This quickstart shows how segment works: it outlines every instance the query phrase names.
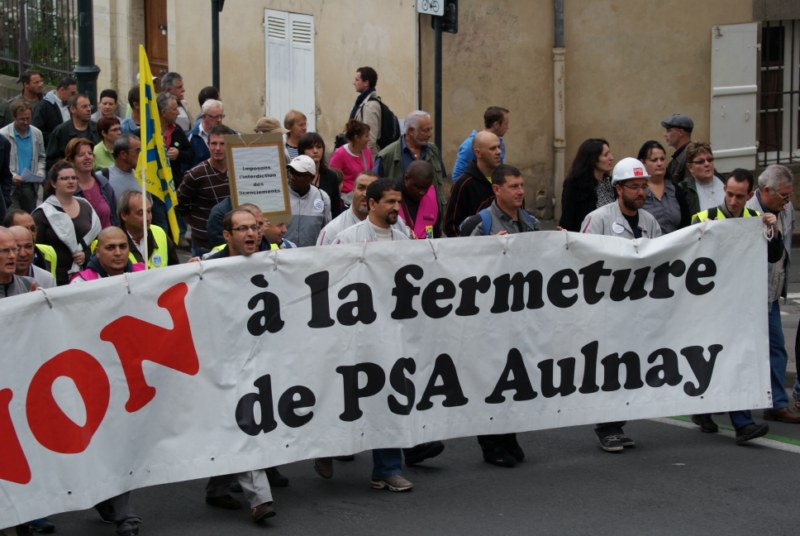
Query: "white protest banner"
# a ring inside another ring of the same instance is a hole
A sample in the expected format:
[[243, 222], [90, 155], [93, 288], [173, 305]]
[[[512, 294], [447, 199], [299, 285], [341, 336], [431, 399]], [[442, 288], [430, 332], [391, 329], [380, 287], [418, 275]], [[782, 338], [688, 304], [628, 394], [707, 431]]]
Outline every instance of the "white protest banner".
[[435, 439], [548, 428], [616, 420], [764, 407], [770, 405], [766, 288], [766, 248], [759, 221], [741, 219], [697, 225], [649, 242], [558, 232], [422, 241], [384, 242], [282, 250], [136, 273], [0, 300], [0, 322], [4, 333], [0, 402], [0, 528], [59, 511], [85, 508], [128, 489], [383, 447], [404, 447]]

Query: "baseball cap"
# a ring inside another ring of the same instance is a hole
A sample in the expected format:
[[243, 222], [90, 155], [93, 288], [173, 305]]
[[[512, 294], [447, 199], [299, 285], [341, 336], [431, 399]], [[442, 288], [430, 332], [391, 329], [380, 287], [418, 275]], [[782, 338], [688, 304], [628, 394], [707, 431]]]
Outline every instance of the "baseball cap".
[[314, 162], [309, 156], [305, 155], [299, 155], [291, 160], [291, 161], [287, 166], [288, 168], [292, 168], [295, 172], [300, 173], [306, 173], [316, 175], [316, 167]]
[[673, 114], [672, 116], [661, 121], [661, 126], [664, 128], [680, 128], [685, 130], [688, 132], [692, 132], [694, 125], [693, 120], [687, 116], [682, 114]]

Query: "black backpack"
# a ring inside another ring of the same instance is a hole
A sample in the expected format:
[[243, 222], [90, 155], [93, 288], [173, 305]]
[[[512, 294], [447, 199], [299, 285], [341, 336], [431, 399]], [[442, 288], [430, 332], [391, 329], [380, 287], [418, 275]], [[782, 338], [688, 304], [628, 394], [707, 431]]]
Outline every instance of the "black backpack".
[[379, 96], [373, 95], [368, 99], [371, 101], [376, 101], [380, 104], [381, 112], [381, 127], [377, 142], [378, 147], [382, 149], [400, 138], [400, 128], [398, 119], [388, 106], [383, 103]]

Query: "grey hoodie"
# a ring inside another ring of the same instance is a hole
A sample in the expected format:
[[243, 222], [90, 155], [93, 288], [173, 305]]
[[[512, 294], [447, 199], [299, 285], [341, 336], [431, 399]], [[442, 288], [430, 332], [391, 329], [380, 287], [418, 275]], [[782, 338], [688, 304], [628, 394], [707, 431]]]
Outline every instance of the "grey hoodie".
[[70, 114], [67, 105], [63, 104], [56, 94], [55, 90], [51, 90], [44, 96], [44, 100], [49, 102], [58, 106], [60, 110], [62, 115], [63, 121], [66, 121], [70, 119]]

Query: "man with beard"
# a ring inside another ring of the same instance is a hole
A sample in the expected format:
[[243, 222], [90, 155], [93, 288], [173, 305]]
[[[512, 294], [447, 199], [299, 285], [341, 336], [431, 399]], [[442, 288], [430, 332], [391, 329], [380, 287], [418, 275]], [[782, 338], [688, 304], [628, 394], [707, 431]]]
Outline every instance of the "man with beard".
[[[642, 208], [646, 199], [648, 175], [643, 163], [637, 159], [628, 157], [618, 162], [612, 171], [612, 185], [616, 191], [617, 201], [598, 208], [586, 216], [581, 225], [581, 232], [611, 236], [629, 239], [646, 238], [654, 238], [662, 235], [659, 224], [651, 214]], [[621, 452], [626, 447], [635, 447], [635, 442], [623, 432], [624, 421], [597, 424], [595, 431], [599, 438], [602, 449], [608, 452]]]
[[[406, 240], [410, 238], [392, 226], [397, 223], [402, 198], [399, 186], [394, 180], [384, 178], [375, 180], [367, 187], [366, 196], [369, 212], [365, 219], [339, 233], [332, 244], [338, 244], [398, 240]], [[413, 484], [402, 476], [402, 453], [400, 448], [373, 449], [373, 470], [370, 484], [373, 489], [386, 489], [393, 492], [411, 491]], [[329, 478], [333, 475], [330, 466], [316, 468], [322, 477]], [[317, 464], [325, 460], [318, 459]]]

